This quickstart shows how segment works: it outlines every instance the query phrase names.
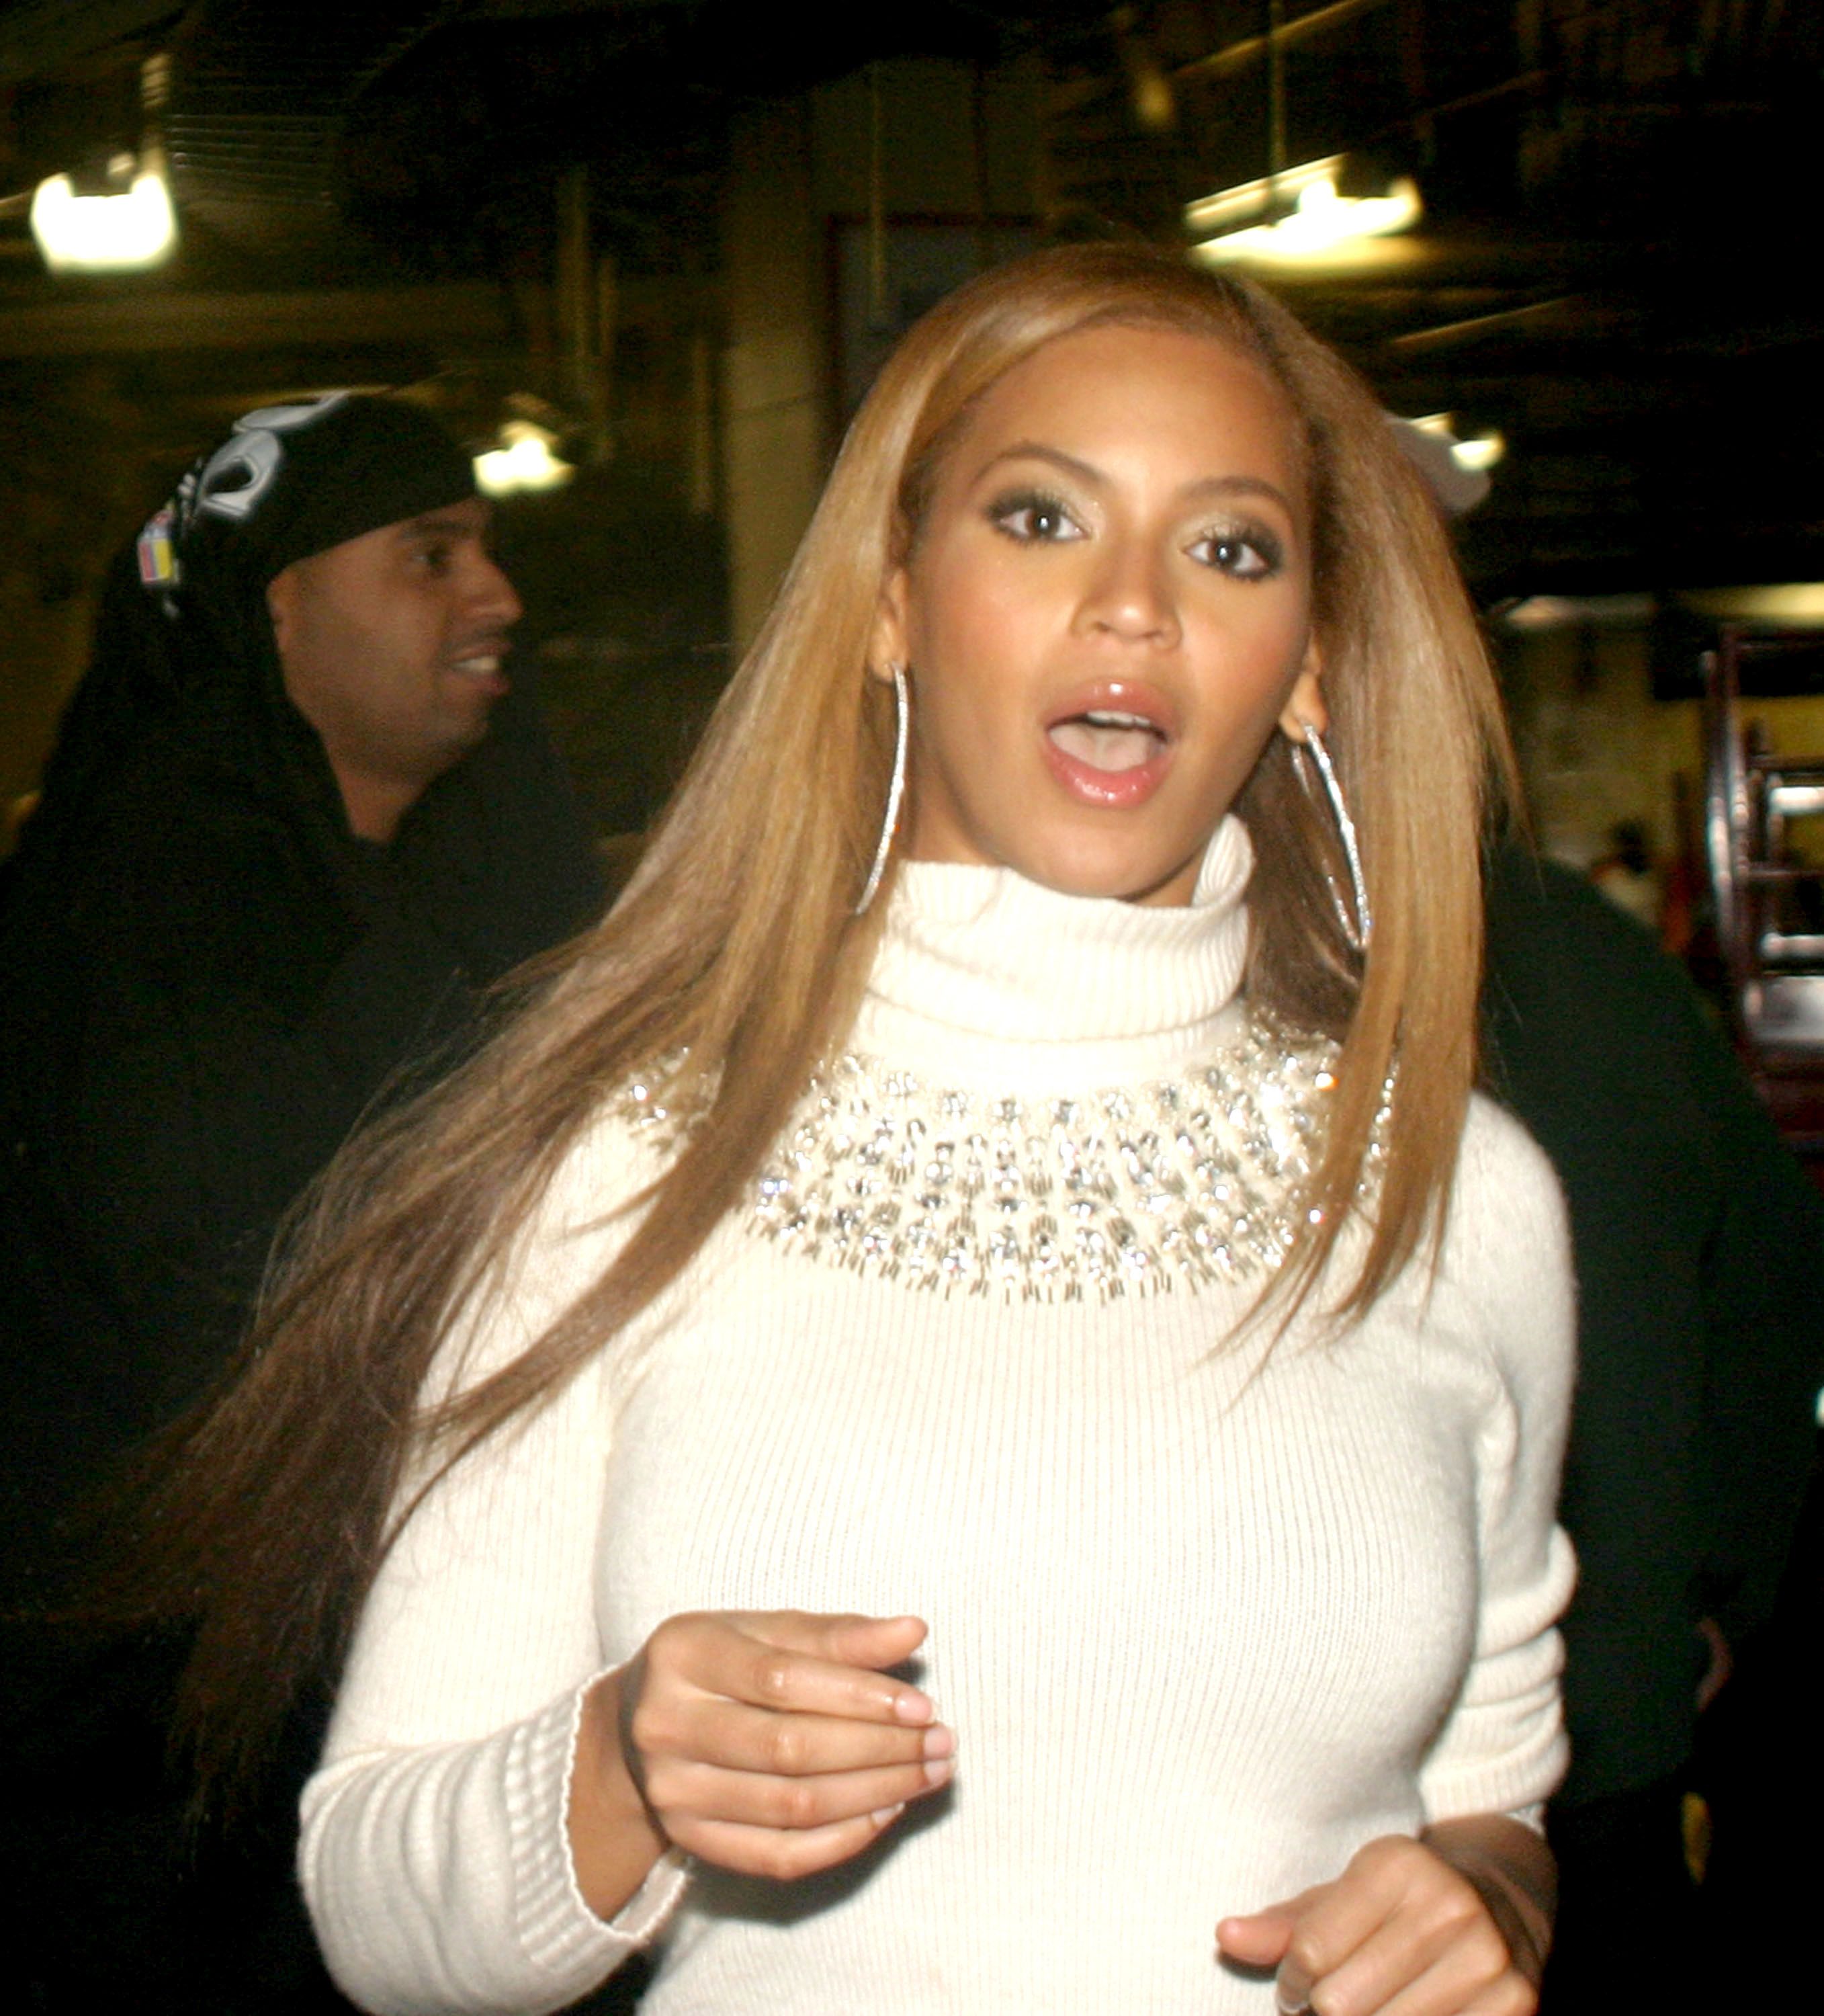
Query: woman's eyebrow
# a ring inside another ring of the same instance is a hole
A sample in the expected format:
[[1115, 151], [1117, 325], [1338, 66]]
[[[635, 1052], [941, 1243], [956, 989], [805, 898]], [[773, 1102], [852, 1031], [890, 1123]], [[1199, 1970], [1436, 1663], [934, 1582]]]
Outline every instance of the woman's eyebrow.
[[[1195, 502], [1249, 495], [1263, 497], [1277, 503], [1290, 518], [1297, 517], [1289, 497], [1278, 487], [1265, 478], [1245, 474], [1232, 474], [1200, 479], [1185, 487], [1182, 494], [1187, 501]], [[982, 466], [982, 477], [1004, 462], [1034, 459], [1046, 463], [1095, 487], [1106, 482], [1106, 473], [1092, 464], [1060, 449], [1038, 442], [1023, 440], [1000, 450]]]
[[1006, 461], [1034, 459], [1050, 463], [1060, 470], [1089, 484], [1099, 485], [1106, 481], [1104, 473], [1092, 465], [1062, 450], [1036, 441], [1021, 441], [1002, 449], [982, 466], [983, 475]]
[[1244, 474], [1203, 478], [1186, 487], [1184, 495], [1189, 501], [1200, 502], [1239, 496], [1257, 496], [1275, 502], [1291, 519], [1297, 517], [1290, 497], [1277, 486], [1265, 478]]

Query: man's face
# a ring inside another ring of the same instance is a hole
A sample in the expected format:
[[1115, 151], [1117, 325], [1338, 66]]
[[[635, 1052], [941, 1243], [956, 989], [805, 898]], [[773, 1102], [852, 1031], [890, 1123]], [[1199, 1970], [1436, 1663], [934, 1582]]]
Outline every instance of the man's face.
[[[366, 534], [294, 563], [273, 580], [266, 593], [287, 694], [322, 737], [356, 830], [380, 839], [425, 787], [485, 737], [491, 706], [508, 689], [502, 667], [510, 628], [523, 612], [516, 594], [487, 551], [488, 506], [473, 498]], [[391, 808], [390, 818], [365, 809], [370, 801]]]

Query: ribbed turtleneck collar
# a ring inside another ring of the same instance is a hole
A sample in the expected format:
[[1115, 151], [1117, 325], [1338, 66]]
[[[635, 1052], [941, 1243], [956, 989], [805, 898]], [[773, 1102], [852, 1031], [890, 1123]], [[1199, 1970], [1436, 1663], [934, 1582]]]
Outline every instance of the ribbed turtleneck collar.
[[1160, 908], [1056, 893], [1002, 867], [913, 862], [901, 866], [877, 959], [850, 1047], [938, 1082], [1036, 1091], [1130, 1083], [1172, 1073], [1208, 1057], [1233, 1032], [1249, 934], [1243, 898], [1254, 860], [1246, 830], [1232, 815], [1211, 838], [1190, 905]]

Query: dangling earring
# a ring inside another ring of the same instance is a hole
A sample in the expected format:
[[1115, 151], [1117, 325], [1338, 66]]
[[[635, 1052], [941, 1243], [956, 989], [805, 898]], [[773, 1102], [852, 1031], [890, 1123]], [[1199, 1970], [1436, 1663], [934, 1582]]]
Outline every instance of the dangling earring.
[[[1353, 887], [1355, 910], [1352, 917], [1334, 877], [1326, 868], [1325, 877], [1344, 935], [1355, 952], [1365, 954], [1371, 938], [1372, 922], [1357, 835], [1333, 764], [1319, 731], [1308, 722], [1300, 722], [1304, 740], [1294, 751], [1308, 754], [1317, 769], [1340, 835]], [[1308, 795], [1314, 795], [1302, 764], [1297, 771]]]
[[858, 917], [869, 909], [876, 895], [886, 869], [897, 827], [905, 788], [909, 744], [909, 691], [903, 668], [895, 662], [889, 668], [894, 686], [896, 713], [896, 739], [892, 772], [880, 836], [865, 884], [852, 913]]

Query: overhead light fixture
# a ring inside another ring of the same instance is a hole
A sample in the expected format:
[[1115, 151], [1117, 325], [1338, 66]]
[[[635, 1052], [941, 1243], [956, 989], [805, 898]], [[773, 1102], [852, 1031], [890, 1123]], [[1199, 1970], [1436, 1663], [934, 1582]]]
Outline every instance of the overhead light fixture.
[[1291, 203], [1321, 178], [1335, 179], [1345, 157], [1337, 155], [1232, 187], [1186, 205], [1183, 214], [1185, 228], [1194, 237], [1207, 239], [1257, 221], [1266, 216], [1274, 203]]
[[1496, 430], [1484, 434], [1455, 441], [1451, 446], [1452, 458], [1460, 469], [1483, 473], [1495, 466], [1506, 455], [1505, 437]]
[[29, 210], [31, 229], [46, 266], [53, 274], [143, 270], [168, 259], [177, 242], [176, 221], [161, 158], [149, 147], [138, 157], [120, 155], [110, 163], [105, 185], [97, 193], [81, 193], [69, 175], [56, 175], [38, 183]]
[[1455, 414], [1442, 412], [1412, 419], [1408, 424], [1445, 445], [1456, 468], [1467, 472], [1485, 473], [1501, 461], [1506, 452], [1504, 436], [1493, 429], [1480, 435], [1459, 437]]
[[1655, 597], [1646, 593], [1621, 593], [1611, 595], [1574, 596], [1542, 594], [1524, 597], [1501, 610], [1495, 619], [1502, 627], [1523, 633], [1605, 626], [1644, 627], [1651, 622], [1657, 610]]
[[1697, 613], [1715, 620], [1811, 625], [1824, 623], [1824, 582], [1798, 582], [1696, 591], [1680, 594], [1679, 601]]
[[484, 495], [496, 498], [553, 489], [567, 484], [574, 474], [574, 467], [553, 453], [556, 437], [551, 431], [531, 421], [515, 419], [506, 421], [500, 430], [502, 445], [473, 459], [477, 485]]
[[163, 115], [170, 93], [172, 65], [167, 52], [147, 56], [140, 67], [141, 131], [139, 153], [121, 152], [83, 175], [57, 174], [40, 182], [34, 192], [29, 212], [31, 229], [47, 268], [52, 274], [138, 271], [158, 265], [171, 257], [178, 235], [162, 145]]
[[1386, 416], [1399, 448], [1419, 472], [1448, 517], [1459, 517], [1484, 502], [1491, 488], [1488, 472], [1503, 456], [1506, 445], [1500, 434], [1493, 431], [1467, 439], [1458, 437], [1454, 415], [1443, 412], [1412, 419], [1389, 413]]
[[1212, 265], [1247, 260], [1296, 263], [1333, 258], [1355, 241], [1389, 236], [1411, 229], [1423, 215], [1419, 190], [1410, 176], [1395, 177], [1376, 195], [1351, 195], [1341, 193], [1348, 157], [1339, 154], [1238, 185], [1186, 206], [1184, 225], [1194, 239], [1193, 257]]

